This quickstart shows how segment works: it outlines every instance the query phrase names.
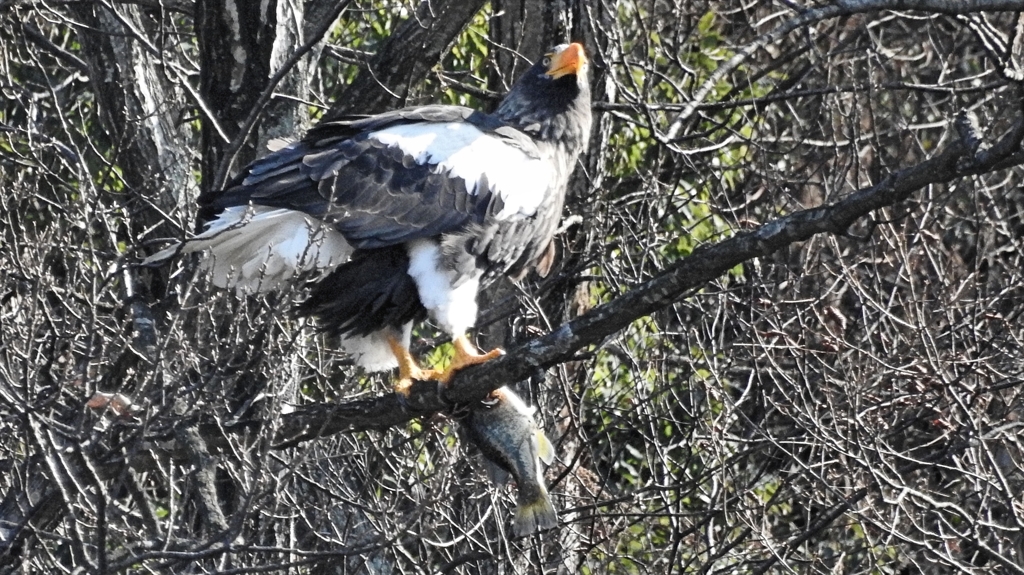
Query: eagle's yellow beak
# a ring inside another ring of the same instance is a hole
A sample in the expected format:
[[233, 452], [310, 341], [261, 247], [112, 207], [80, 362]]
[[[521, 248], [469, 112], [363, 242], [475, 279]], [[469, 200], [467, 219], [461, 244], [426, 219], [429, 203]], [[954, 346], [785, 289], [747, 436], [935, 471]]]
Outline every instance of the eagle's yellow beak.
[[577, 74], [587, 62], [583, 47], [580, 43], [572, 43], [561, 50], [553, 53], [550, 57], [550, 63], [547, 71], [547, 75], [556, 79], [569, 74]]

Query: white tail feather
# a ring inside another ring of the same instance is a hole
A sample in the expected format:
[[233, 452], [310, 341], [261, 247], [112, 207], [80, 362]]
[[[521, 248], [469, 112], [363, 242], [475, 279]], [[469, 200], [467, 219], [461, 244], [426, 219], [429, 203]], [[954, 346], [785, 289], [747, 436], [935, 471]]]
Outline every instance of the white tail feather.
[[[143, 264], [157, 264], [180, 253], [211, 252], [203, 264], [210, 271], [213, 284], [223, 288], [233, 287], [239, 294], [264, 292], [279, 288], [298, 275], [309, 272], [327, 273], [348, 260], [354, 248], [332, 226], [318, 222], [301, 212], [258, 206], [237, 206], [227, 208], [214, 220], [210, 222], [205, 231], [193, 238], [165, 249], [144, 260]], [[341, 349], [354, 356], [356, 364], [368, 371], [383, 371], [397, 367], [398, 363], [387, 341], [390, 330], [384, 330], [365, 336], [341, 337]], [[405, 348], [410, 344], [412, 323], [404, 325], [400, 335]]]
[[317, 222], [301, 212], [257, 206], [236, 206], [227, 208], [209, 224], [204, 232], [180, 245], [172, 246], [146, 259], [144, 263], [149, 264], [168, 259], [177, 253], [211, 252], [204, 266], [212, 271], [212, 282], [219, 287], [233, 287], [240, 293], [254, 293], [272, 290], [280, 287], [297, 275], [313, 271], [327, 272], [348, 260], [353, 250], [341, 234], [328, 225]]

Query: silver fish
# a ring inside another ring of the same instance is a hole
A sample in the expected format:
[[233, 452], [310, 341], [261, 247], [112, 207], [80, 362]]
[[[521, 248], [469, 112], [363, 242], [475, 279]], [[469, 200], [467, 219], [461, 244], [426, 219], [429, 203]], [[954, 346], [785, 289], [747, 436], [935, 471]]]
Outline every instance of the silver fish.
[[506, 386], [492, 392], [489, 399], [473, 406], [467, 415], [461, 420], [464, 437], [477, 446], [484, 456], [489, 478], [496, 484], [506, 484], [510, 475], [516, 480], [518, 495], [513, 531], [517, 538], [555, 527], [557, 523], [557, 516], [544, 483], [541, 463], [550, 464], [554, 458], [553, 447], [533, 418], [535, 408], [529, 406]]

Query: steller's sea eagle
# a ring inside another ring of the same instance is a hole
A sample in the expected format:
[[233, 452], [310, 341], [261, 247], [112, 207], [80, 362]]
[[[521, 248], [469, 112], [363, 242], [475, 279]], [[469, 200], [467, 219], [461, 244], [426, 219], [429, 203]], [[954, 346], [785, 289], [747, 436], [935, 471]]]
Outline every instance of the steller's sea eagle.
[[[551, 240], [561, 217], [568, 179], [589, 138], [591, 115], [586, 56], [580, 43], [556, 46], [523, 75], [492, 115], [459, 106], [434, 105], [321, 123], [300, 139], [249, 165], [222, 190], [204, 193], [199, 199], [204, 232], [145, 260], [154, 264], [182, 252], [209, 251], [206, 264], [216, 285], [248, 293], [268, 291], [294, 281], [310, 281], [310, 294], [299, 309], [318, 318], [324, 330], [341, 338], [342, 347], [366, 370], [401, 369], [396, 391], [405, 392], [412, 380], [449, 381], [456, 370], [500, 356], [499, 349], [482, 355], [465, 335], [477, 317], [476, 295], [481, 284], [500, 274], [518, 276], [550, 259]], [[455, 359], [445, 372], [421, 369], [409, 353], [412, 324], [428, 316], [454, 339]]]

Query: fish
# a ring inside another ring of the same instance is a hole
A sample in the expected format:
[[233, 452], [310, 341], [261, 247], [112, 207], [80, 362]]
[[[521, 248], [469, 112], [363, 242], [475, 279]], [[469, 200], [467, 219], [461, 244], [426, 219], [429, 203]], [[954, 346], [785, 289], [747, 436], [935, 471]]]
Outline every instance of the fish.
[[535, 407], [528, 406], [519, 396], [505, 386], [492, 392], [488, 398], [472, 406], [460, 422], [464, 437], [479, 449], [484, 458], [484, 466], [491, 481], [497, 485], [506, 484], [510, 476], [515, 479], [518, 491], [517, 504], [513, 524], [514, 537], [525, 537], [557, 526], [557, 515], [544, 482], [541, 462], [549, 466], [554, 460], [554, 448], [534, 419]]

